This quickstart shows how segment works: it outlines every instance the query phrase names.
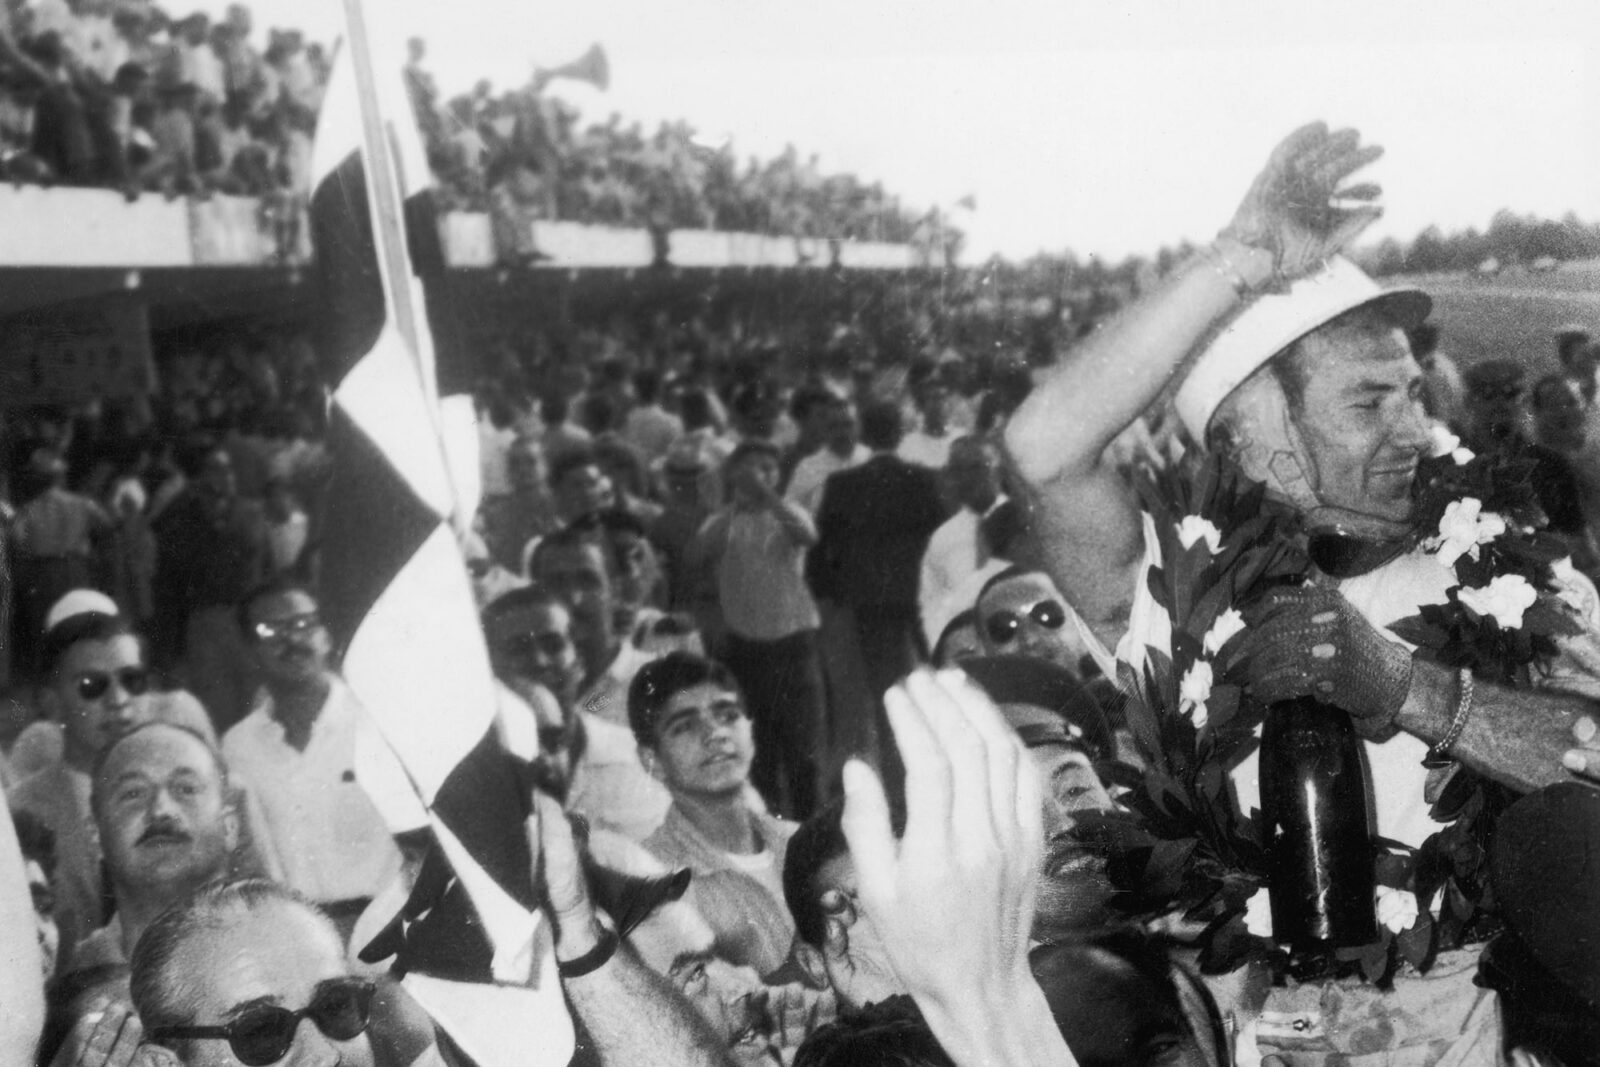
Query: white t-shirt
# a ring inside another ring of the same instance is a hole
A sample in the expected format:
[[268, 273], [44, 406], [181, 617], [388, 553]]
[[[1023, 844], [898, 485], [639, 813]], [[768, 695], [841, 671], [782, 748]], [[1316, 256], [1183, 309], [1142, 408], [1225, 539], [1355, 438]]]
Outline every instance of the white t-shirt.
[[221, 748], [232, 772], [248, 787], [259, 803], [271, 841], [257, 843], [275, 853], [287, 884], [316, 902], [336, 902], [377, 895], [399, 872], [401, 856], [380, 813], [355, 777], [355, 752], [358, 723], [367, 714], [345, 682], [333, 676], [328, 696], [314, 723], [304, 753], [286, 743], [284, 727], [272, 717], [273, 701], [265, 688], [259, 693], [252, 711], [224, 735]]

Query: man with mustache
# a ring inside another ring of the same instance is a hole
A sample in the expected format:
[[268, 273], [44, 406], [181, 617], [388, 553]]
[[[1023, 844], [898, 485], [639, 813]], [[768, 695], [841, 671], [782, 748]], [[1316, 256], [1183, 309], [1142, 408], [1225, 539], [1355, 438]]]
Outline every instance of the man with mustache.
[[770, 816], [753, 798], [748, 778], [754, 757], [751, 722], [740, 690], [731, 672], [719, 663], [686, 653], [672, 653], [641, 668], [629, 689], [628, 712], [644, 767], [667, 787], [673, 802], [660, 828], [643, 842], [646, 848], [669, 866], [690, 868], [694, 877], [689, 897], [716, 933], [716, 954], [736, 964], [750, 967], [767, 980], [786, 963], [795, 928], [783, 903], [784, 850], [794, 827]]
[[221, 757], [207, 740], [184, 727], [152, 721], [134, 728], [107, 747], [97, 763], [92, 785], [93, 826], [103, 851], [115, 905], [112, 919], [80, 941], [73, 954], [74, 970], [66, 975], [61, 989], [77, 991], [70, 1001], [52, 1004], [52, 1013], [64, 1012], [71, 1030], [54, 1062], [123, 1064], [143, 1035], [127, 990], [127, 963], [140, 936], [156, 917], [206, 883], [226, 875], [239, 840], [240, 822]]
[[259, 587], [241, 602], [237, 615], [264, 682], [248, 715], [224, 735], [221, 752], [260, 803], [266, 829], [261, 849], [275, 854], [286, 884], [318, 904], [346, 935], [373, 895], [399, 873], [401, 857], [380, 814], [355, 778], [355, 742], [358, 725], [366, 713], [344, 681], [330, 667], [331, 637], [321, 621], [317, 601], [301, 587], [281, 582]]

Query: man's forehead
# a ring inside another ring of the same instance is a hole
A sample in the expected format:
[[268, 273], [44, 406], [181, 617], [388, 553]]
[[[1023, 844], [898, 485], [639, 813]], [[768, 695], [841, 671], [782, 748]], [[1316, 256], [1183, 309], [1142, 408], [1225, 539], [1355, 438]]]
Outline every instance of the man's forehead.
[[276, 620], [318, 611], [318, 605], [313, 597], [301, 590], [289, 590], [262, 596], [252, 606], [251, 613], [257, 620]]
[[1051, 583], [1046, 576], [1037, 572], [1027, 572], [994, 583], [980, 598], [982, 605], [986, 606], [1035, 600], [1056, 595]]
[[180, 728], [163, 724], [152, 724], [116, 744], [106, 759], [100, 776], [104, 782], [113, 782], [131, 774], [160, 772], [167, 773], [185, 769], [209, 776], [215, 775], [218, 763], [203, 741]]
[[90, 639], [77, 642], [60, 659], [60, 672], [64, 676], [87, 669], [143, 666], [143, 652], [139, 640], [130, 634], [119, 634], [106, 639]]

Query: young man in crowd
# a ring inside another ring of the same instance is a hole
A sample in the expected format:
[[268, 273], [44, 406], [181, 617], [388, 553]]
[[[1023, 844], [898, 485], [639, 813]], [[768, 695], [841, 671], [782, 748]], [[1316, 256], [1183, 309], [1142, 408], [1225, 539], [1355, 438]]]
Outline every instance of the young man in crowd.
[[331, 637], [323, 624], [316, 599], [297, 585], [280, 582], [258, 588], [238, 603], [237, 617], [264, 681], [251, 712], [224, 736], [221, 747], [230, 767], [248, 783], [264, 814], [267, 840], [259, 843], [276, 857], [285, 884], [320, 904], [346, 934], [374, 895], [397, 875], [401, 857], [381, 816], [355, 777], [355, 738], [366, 713], [346, 684], [330, 667]]
[[795, 928], [783, 905], [782, 884], [785, 845], [794, 828], [754, 807], [748, 778], [754, 757], [752, 726], [736, 679], [721, 663], [676, 652], [642, 668], [629, 691], [629, 717], [646, 769], [666, 785], [673, 802], [661, 827], [644, 842], [646, 848], [668, 865], [686, 867], [695, 873], [690, 896], [717, 935], [717, 954], [739, 965], [750, 966], [765, 979], [777, 972], [787, 960]]
[[483, 610], [482, 621], [495, 676], [529, 704], [538, 719], [541, 774], [547, 790], [562, 800], [567, 810], [581, 814], [597, 827], [612, 830], [633, 841], [641, 840], [660, 826], [671, 800], [663, 786], [643, 770], [631, 730], [582, 709], [577, 702], [585, 672], [567, 603], [546, 588], [536, 585], [506, 593]]
[[781, 497], [777, 491], [779, 452], [775, 444], [748, 439], [737, 447], [724, 468], [731, 501], [711, 516], [690, 545], [687, 562], [691, 569], [708, 568], [716, 574], [722, 620], [726, 628], [721, 656], [741, 685], [755, 726], [756, 756], [752, 779], [768, 801], [796, 819], [804, 818], [814, 807], [819, 788], [818, 754], [824, 733], [825, 698], [817, 632], [821, 620], [804, 577], [805, 553], [818, 539], [812, 519], [803, 508]]

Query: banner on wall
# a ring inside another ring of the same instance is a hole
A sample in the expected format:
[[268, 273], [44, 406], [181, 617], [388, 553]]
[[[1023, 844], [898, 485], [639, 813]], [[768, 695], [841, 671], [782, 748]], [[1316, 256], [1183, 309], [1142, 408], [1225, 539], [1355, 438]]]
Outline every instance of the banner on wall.
[[14, 317], [0, 327], [0, 406], [71, 403], [93, 399], [144, 395], [153, 388], [155, 380], [146, 303], [136, 297], [122, 297], [31, 310]]

